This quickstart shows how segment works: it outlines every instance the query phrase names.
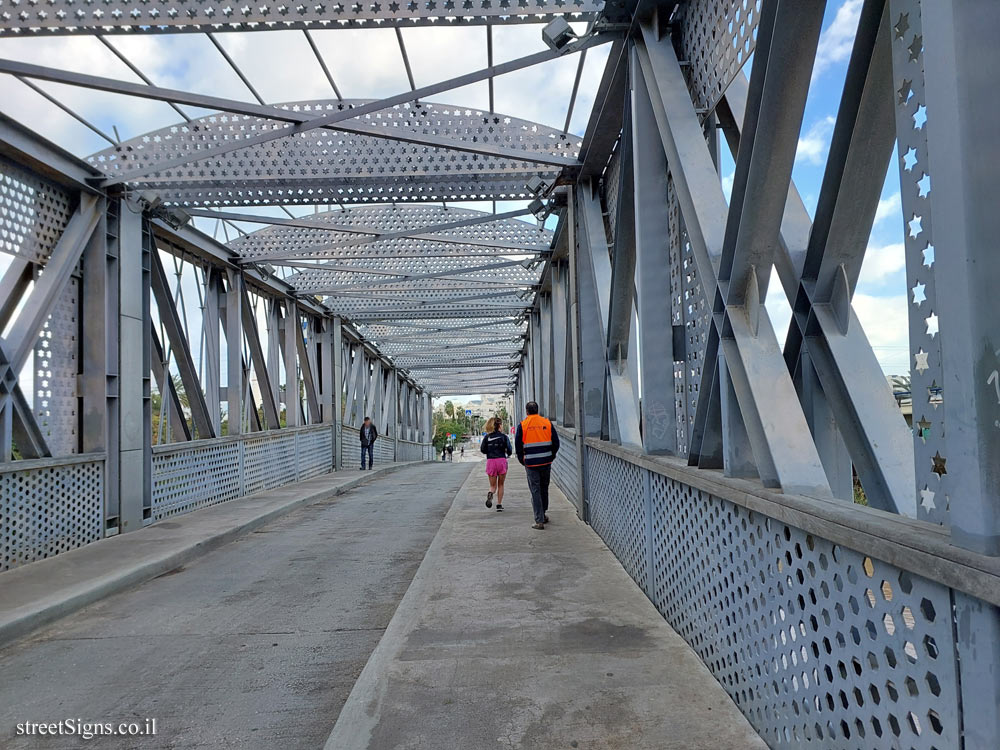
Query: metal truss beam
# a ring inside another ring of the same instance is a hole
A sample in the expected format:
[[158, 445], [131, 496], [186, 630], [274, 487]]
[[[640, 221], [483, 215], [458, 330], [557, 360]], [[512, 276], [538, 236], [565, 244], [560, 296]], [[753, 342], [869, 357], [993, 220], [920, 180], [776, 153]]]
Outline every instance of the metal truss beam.
[[298, 29], [377, 28], [429, 26], [536, 24], [563, 17], [570, 21], [590, 21], [602, 9], [603, 3], [596, 0], [580, 0], [570, 8], [553, 0], [538, 0], [530, 7], [475, 0], [469, 3], [318, 4], [293, 7], [271, 2], [237, 8], [219, 6], [208, 0], [196, 0], [176, 6], [164, 4], [137, 7], [123, 0], [110, 0], [99, 8], [82, 11], [71, 3], [61, 3], [52, 8], [29, 10], [0, 17], [0, 36], [123, 34], [145, 34], [253, 31]]
[[150, 257], [150, 273], [151, 287], [161, 322], [168, 339], [181, 378], [191, 411], [195, 429], [200, 438], [217, 437], [216, 427], [213, 425], [208, 405], [198, 377], [198, 371], [192, 357], [184, 326], [171, 295], [166, 275], [157, 252], [151, 252]]
[[[516, 249], [538, 250], [540, 246], [504, 242], [500, 240], [485, 240], [473, 237], [440, 236], [439, 232], [524, 216], [531, 213], [529, 209], [520, 209], [504, 212], [470, 217], [462, 220], [431, 225], [395, 232], [385, 232], [375, 227], [336, 223], [331, 223], [305, 219], [288, 219], [205, 209], [193, 208], [186, 210], [190, 215], [216, 219], [295, 227], [370, 236], [354, 241], [321, 246], [322, 250], [307, 251], [320, 252], [364, 245], [387, 240], [405, 238], [444, 244], [470, 245]], [[283, 255], [269, 256], [254, 256], [253, 261], [287, 257]]]
[[[765, 268], [769, 268], [774, 256], [757, 258], [762, 249], [748, 250], [745, 238], [736, 253], [740, 231], [772, 248], [776, 242], [790, 179], [791, 164], [807, 85], [822, 15], [813, 5], [776, 8], [768, 3], [761, 21], [751, 94], [747, 121], [760, 126], [761, 136], [754, 149], [741, 150], [737, 163], [737, 180], [743, 180], [740, 190], [744, 192], [748, 179], [763, 190], [780, 191], [781, 201], [765, 201], [766, 216], [753, 217], [743, 230], [723, 224], [727, 208], [716, 171], [670, 40], [660, 40], [652, 27], [645, 23], [637, 51], [694, 255], [706, 297], [717, 303], [712, 325], [720, 329], [720, 347], [750, 440], [759, 475], [765, 484], [808, 494], [829, 495], [829, 485], [760, 295], [757, 266], [747, 260], [766, 260]], [[783, 132], [794, 128], [791, 144], [776, 143], [766, 132], [771, 126]], [[699, 399], [696, 431], [703, 434], [710, 400]], [[729, 299], [732, 286], [719, 284], [719, 272], [746, 285]], [[706, 378], [720, 365], [709, 345], [706, 349]], [[784, 147], [772, 170], [767, 168], [769, 152]], [[743, 211], [734, 208], [730, 220], [742, 221]], [[734, 192], [733, 206], [742, 204], [741, 193]], [[728, 243], [725, 268], [718, 264]], [[774, 67], [775, 76], [763, 76]], [[775, 13], [783, 14], [777, 23]]]

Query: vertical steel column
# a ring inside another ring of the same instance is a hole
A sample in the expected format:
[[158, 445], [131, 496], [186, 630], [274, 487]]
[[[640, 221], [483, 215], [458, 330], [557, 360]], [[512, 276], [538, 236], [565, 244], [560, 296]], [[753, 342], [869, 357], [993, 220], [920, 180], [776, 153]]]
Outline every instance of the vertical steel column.
[[227, 347], [227, 390], [228, 412], [228, 435], [242, 434], [243, 402], [243, 332], [241, 308], [241, 299], [243, 292], [243, 279], [239, 270], [229, 269], [227, 273], [226, 312], [227, 328], [225, 332]]
[[542, 413], [551, 418], [556, 416], [554, 392], [554, 369], [552, 315], [552, 296], [548, 293], [540, 293], [538, 296], [539, 302], [538, 318], [541, 332], [540, 386], [539, 401]]
[[266, 300], [267, 330], [267, 369], [272, 390], [273, 400], [279, 413], [281, 408], [280, 387], [280, 366], [281, 338], [280, 334], [281, 326], [279, 303], [277, 299]]
[[221, 407], [220, 390], [221, 386], [220, 365], [220, 299], [222, 293], [220, 273], [215, 269], [210, 267], [205, 270], [204, 297], [204, 313], [202, 323], [205, 338], [204, 361], [205, 380], [204, 385], [209, 420], [216, 436], [221, 436]]
[[417, 441], [423, 443], [430, 443], [433, 435], [432, 416], [432, 400], [430, 392], [422, 392], [422, 417], [423, 433]]
[[[925, 193], [941, 253], [932, 261], [937, 307], [925, 314], [938, 317], [943, 380], [940, 393], [946, 429], [931, 468], [939, 478], [947, 474], [950, 498], [939, 497], [939, 505], [949, 503], [953, 543], [985, 554], [1000, 555], [1000, 307], [996, 299], [1000, 268], [997, 238], [1000, 234], [1000, 192], [996, 180], [997, 134], [1000, 130], [1000, 102], [994, 92], [1000, 54], [995, 35], [1000, 25], [1000, 4], [958, 0], [950, 3], [921, 2], [926, 110], [927, 165], [917, 164], [902, 179], [920, 182], [921, 171], [933, 180]], [[992, 747], [1000, 735], [1000, 668], [1000, 609], [957, 592], [954, 596], [963, 714], [963, 733], [967, 747]], [[914, 420], [918, 402], [936, 398], [913, 390]], [[895, 44], [905, 44], [909, 36], [897, 24]], [[903, 217], [919, 230], [920, 216]], [[910, 43], [919, 48], [919, 37]]]
[[[944, 375], [941, 393], [947, 428], [944, 441], [946, 453], [935, 460], [935, 467], [950, 477], [952, 538], [957, 544], [989, 555], [1000, 555], [1000, 307], [997, 303], [1000, 263], [996, 240], [1000, 235], [1000, 190], [996, 182], [997, 136], [1000, 131], [1000, 101], [993, 93], [1000, 56], [996, 33], [1000, 26], [1000, 4], [967, 1], [950, 3], [921, 3], [925, 50], [924, 59], [927, 122], [929, 193], [936, 233], [943, 248], [933, 267], [939, 292], [933, 313], [938, 316]], [[917, 401], [928, 397], [913, 393], [915, 418]]]
[[631, 121], [633, 191], [635, 226], [635, 278], [642, 393], [641, 415], [643, 448], [647, 453], [672, 454], [677, 450], [676, 414], [673, 381], [673, 331], [671, 322], [669, 230], [667, 200], [667, 164], [648, 91], [633, 47], [630, 51], [630, 91]]
[[611, 269], [599, 198], [591, 181], [586, 180], [574, 189], [575, 201], [577, 251], [576, 258], [576, 301], [578, 308], [578, 337], [582, 411], [578, 428], [586, 437], [602, 437], [602, 413], [604, 406], [607, 364], [606, 359], [605, 325], [611, 281]]
[[341, 470], [342, 464], [341, 428], [343, 421], [344, 395], [344, 347], [341, 317], [334, 316], [330, 321], [332, 328], [332, 352], [333, 356], [332, 371], [332, 389], [333, 407], [332, 416], [334, 440], [334, 454], [335, 470]]
[[124, 201], [119, 209], [118, 340], [119, 447], [118, 456], [109, 456], [109, 461], [117, 460], [119, 477], [119, 531], [127, 532], [142, 529], [146, 495], [150, 490], [148, 469], [151, 445], [149, 404], [150, 340], [150, 286], [148, 249], [145, 245], [143, 216], [135, 212]]
[[569, 336], [569, 361], [572, 371], [567, 375], [571, 380], [574, 391], [574, 418], [576, 433], [577, 468], [576, 485], [578, 502], [577, 509], [578, 515], [584, 522], [589, 522], [589, 503], [587, 497], [588, 486], [586, 469], [588, 457], [585, 440], [584, 419], [584, 384], [582, 378], [582, 350], [580, 333], [582, 316], [579, 298], [579, 251], [578, 238], [579, 221], [577, 217], [578, 205], [576, 196], [577, 187], [570, 187], [567, 204], [568, 258]]
[[[116, 213], [105, 210], [83, 254], [82, 265], [80, 323], [81, 357], [81, 450], [86, 453], [105, 452], [104, 507], [106, 520], [118, 516], [117, 456], [113, 453], [112, 444], [117, 445], [117, 358], [117, 257], [112, 254], [112, 244], [117, 245], [118, 223]], [[118, 529], [105, 521], [106, 532]]]
[[561, 424], [573, 423], [566, 420], [567, 398], [566, 388], [568, 381], [567, 374], [567, 340], [569, 333], [567, 324], [566, 289], [566, 264], [562, 261], [556, 261], [550, 265], [552, 289], [551, 323], [553, 342], [553, 417]]
[[286, 426], [298, 426], [302, 423], [301, 416], [301, 401], [299, 397], [299, 388], [296, 338], [301, 336], [297, 307], [294, 299], [286, 298], [285, 303], [283, 351], [285, 370], [285, 392]]

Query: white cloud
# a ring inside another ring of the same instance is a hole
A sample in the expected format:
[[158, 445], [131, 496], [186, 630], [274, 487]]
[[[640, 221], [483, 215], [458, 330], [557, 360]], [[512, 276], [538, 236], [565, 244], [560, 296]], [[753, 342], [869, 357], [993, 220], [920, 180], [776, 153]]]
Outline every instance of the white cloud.
[[901, 242], [879, 247], [868, 246], [863, 262], [858, 285], [877, 285], [883, 283], [889, 276], [905, 269], [905, 259], [904, 246]]
[[804, 137], [799, 137], [795, 158], [796, 162], [803, 161], [820, 166], [825, 160], [836, 119], [830, 115], [814, 122]]
[[818, 44], [816, 59], [813, 70], [813, 80], [834, 64], [845, 61], [849, 58], [858, 26], [862, 0], [845, 0], [838, 10], [832, 22], [822, 33]]
[[722, 187], [728, 203], [731, 197], [731, 194], [734, 184], [735, 173], [733, 172], [722, 177]]
[[886, 198], [879, 201], [874, 220], [876, 224], [888, 218], [899, 216], [901, 217], [901, 206], [900, 195], [898, 192]]
[[902, 374], [909, 371], [908, 319], [906, 295], [878, 296], [856, 293], [853, 300], [854, 309], [884, 371], [891, 374]]

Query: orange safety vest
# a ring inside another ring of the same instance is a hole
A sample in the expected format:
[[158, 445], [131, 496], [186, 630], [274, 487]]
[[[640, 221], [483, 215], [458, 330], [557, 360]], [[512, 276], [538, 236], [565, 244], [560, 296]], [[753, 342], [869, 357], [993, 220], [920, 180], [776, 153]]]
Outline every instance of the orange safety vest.
[[550, 420], [537, 414], [527, 416], [521, 423], [522, 438], [524, 453], [524, 465], [528, 467], [536, 467], [551, 464], [553, 460], [552, 447], [552, 425]]

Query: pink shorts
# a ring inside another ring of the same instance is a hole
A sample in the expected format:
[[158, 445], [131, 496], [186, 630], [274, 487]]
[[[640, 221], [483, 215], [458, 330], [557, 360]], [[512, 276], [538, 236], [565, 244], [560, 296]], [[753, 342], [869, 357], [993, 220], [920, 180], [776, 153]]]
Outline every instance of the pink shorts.
[[492, 477], [506, 474], [508, 470], [507, 458], [488, 458], [486, 464], [486, 474]]

